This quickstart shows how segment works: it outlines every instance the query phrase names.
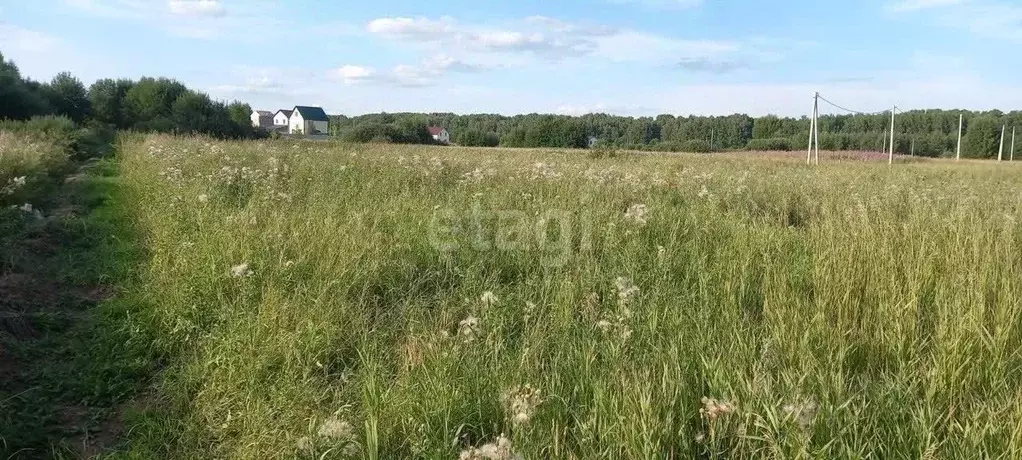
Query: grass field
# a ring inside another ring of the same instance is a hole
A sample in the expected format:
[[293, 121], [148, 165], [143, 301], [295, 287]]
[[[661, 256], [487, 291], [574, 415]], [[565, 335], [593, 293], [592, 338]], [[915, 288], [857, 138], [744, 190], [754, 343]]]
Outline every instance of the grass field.
[[124, 346], [95, 361], [154, 360], [153, 382], [135, 395], [142, 408], [126, 416], [125, 445], [110, 458], [628, 459], [691, 458], [1019, 458], [1022, 454], [1022, 210], [1022, 170], [1009, 164], [827, 162], [812, 169], [796, 158], [676, 155], [589, 155], [582, 151], [482, 149], [282, 142], [222, 142], [157, 136], [126, 138], [119, 147], [120, 188], [116, 199], [146, 255], [109, 310]]

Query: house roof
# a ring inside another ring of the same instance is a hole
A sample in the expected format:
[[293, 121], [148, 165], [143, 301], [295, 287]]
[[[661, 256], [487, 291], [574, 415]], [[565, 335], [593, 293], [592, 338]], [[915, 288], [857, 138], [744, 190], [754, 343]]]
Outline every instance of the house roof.
[[262, 117], [267, 116], [271, 116], [274, 114], [268, 111], [258, 110], [254, 111], [260, 116]]
[[427, 128], [430, 134], [431, 135], [436, 136], [441, 134], [444, 130], [444, 128], [437, 126], [431, 126]]
[[309, 121], [329, 121], [328, 117], [324, 110], [320, 107], [304, 106], [295, 106], [294, 110], [298, 111], [304, 120]]
[[289, 118], [291, 115], [293, 111], [294, 110], [280, 109], [282, 110], [278, 110], [277, 113], [282, 113], [287, 117]]

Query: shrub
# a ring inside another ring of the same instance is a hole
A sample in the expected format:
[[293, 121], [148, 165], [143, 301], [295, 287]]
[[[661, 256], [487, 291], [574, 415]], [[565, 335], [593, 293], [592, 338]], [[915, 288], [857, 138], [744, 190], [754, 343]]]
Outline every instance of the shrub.
[[456, 139], [456, 143], [462, 146], [495, 147], [499, 145], [500, 139], [498, 135], [492, 132], [486, 133], [477, 129], [469, 129], [460, 133]]
[[749, 150], [776, 151], [788, 151], [792, 150], [791, 140], [784, 138], [769, 138], [765, 139], [752, 139], [748, 141], [747, 148]]
[[709, 141], [698, 139], [692, 139], [684, 142], [680, 145], [681, 151], [695, 153], [710, 153], [712, 149]]

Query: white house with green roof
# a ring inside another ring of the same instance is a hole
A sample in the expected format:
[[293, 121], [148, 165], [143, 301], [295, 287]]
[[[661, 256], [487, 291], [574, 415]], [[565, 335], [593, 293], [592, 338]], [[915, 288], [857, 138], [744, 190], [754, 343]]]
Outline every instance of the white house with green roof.
[[289, 118], [289, 133], [294, 134], [314, 135], [319, 134], [325, 135], [329, 133], [329, 120], [327, 115], [321, 107], [303, 106], [295, 106]]

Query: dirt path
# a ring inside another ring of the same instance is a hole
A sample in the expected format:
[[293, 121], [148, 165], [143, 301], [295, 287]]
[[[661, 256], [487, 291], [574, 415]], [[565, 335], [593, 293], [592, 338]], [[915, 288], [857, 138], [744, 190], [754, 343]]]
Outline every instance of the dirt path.
[[4, 226], [0, 244], [0, 401], [0, 457], [7, 459], [64, 458], [89, 458], [114, 445], [122, 433], [121, 415], [114, 398], [98, 397], [89, 377], [91, 365], [102, 365], [91, 358], [90, 339], [96, 335], [95, 308], [114, 295], [114, 288], [107, 284], [109, 259], [101, 253], [109, 248], [102, 228], [91, 215], [110, 197], [103, 176], [113, 170], [108, 163], [94, 161], [82, 165], [77, 173], [66, 178], [55, 197], [40, 197], [42, 216], [12, 214], [17, 221]]

